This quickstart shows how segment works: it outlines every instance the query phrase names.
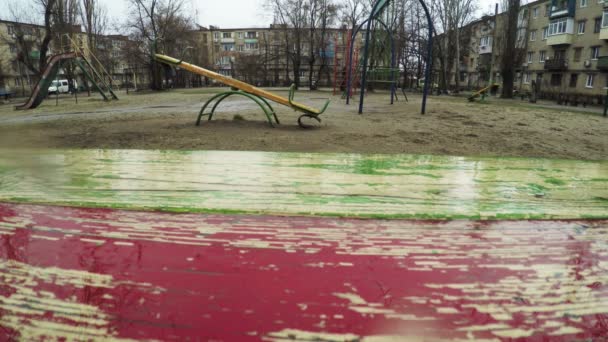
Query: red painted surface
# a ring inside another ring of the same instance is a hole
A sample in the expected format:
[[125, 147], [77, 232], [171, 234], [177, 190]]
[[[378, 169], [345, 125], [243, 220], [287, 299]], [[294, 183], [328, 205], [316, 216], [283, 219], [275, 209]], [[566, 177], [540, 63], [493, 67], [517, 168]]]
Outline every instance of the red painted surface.
[[[345, 219], [214, 215], [181, 215], [0, 204], [0, 341], [16, 337], [65, 336], [59, 325], [83, 328], [73, 333], [84, 339], [99, 337], [174, 340], [254, 340], [278, 338], [284, 329], [364, 336], [421, 336], [440, 339], [507, 339], [513, 335], [529, 340], [569, 340], [608, 337], [608, 221], [565, 221], [453, 222], [349, 220]], [[56, 303], [41, 310], [36, 299], [50, 297], [63, 303], [84, 304], [95, 313], [84, 318]], [[97, 281], [67, 271], [86, 271], [106, 279]], [[344, 340], [351, 335], [324, 336], [329, 340]], [[304, 338], [301, 333], [287, 333], [290, 338]], [[39, 321], [59, 324], [40, 328]], [[10, 328], [16, 318], [20, 329]]]

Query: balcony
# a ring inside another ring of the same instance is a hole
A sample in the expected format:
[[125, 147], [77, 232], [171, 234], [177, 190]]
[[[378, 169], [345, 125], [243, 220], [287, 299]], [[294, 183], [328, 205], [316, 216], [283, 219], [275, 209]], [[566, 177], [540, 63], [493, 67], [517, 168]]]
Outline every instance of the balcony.
[[561, 33], [563, 34], [559, 34], [548, 36], [546, 41], [547, 45], [551, 46], [560, 45], [571, 45], [573, 41], [573, 34], [567, 33]]
[[544, 65], [544, 69], [550, 71], [564, 71], [568, 70], [568, 64], [567, 60], [563, 59], [549, 59], [545, 61]]
[[597, 63], [597, 69], [603, 71], [608, 71], [608, 56], [602, 56], [598, 58]]
[[490, 45], [482, 45], [480, 46], [479, 47], [479, 53], [480, 55], [487, 54], [491, 54], [492, 52], [492, 46]]
[[571, 17], [575, 17], [576, 6], [577, 0], [553, 0], [551, 6], [550, 18], [552, 19], [566, 16]]
[[607, 27], [603, 27], [601, 28], [599, 38], [603, 40], [608, 40], [608, 25]]

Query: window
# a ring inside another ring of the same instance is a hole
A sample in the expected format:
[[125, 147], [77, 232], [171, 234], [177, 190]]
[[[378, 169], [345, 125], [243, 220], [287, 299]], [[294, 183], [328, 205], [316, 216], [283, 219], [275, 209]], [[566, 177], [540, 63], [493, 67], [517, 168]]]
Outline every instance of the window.
[[247, 32], [246, 37], [248, 39], [253, 39], [257, 38], [257, 32], [253, 31], [249, 31], [251, 32]]
[[529, 52], [527, 53], [528, 57], [528, 63], [532, 63], [534, 53], [533, 52]]
[[571, 73], [570, 79], [569, 86], [573, 88], [575, 88], [577, 86], [578, 78], [578, 74], [574, 74], [576, 73], [572, 74]]
[[539, 13], [539, 7], [535, 7], [533, 10], [533, 18], [536, 19], [538, 17]]
[[549, 26], [549, 36], [561, 34], [566, 33], [567, 25], [567, 20], [566, 18], [562, 18], [551, 22]]
[[221, 37], [227, 39], [232, 38], [232, 33], [230, 32], [225, 32], [221, 35], [223, 36]]
[[587, 7], [588, 1], [586, 0], [580, 0], [580, 7], [582, 8]]
[[551, 86], [561, 86], [562, 80], [562, 74], [552, 74], [551, 77], [551, 83], [550, 81]]
[[542, 40], [546, 40], [548, 35], [548, 31], [549, 29], [548, 27], [544, 27], [543, 29], [542, 36]]
[[220, 39], [221, 34], [219, 33], [221, 32], [214, 32], [214, 38], [216, 39]]
[[221, 64], [226, 65], [231, 63], [231, 58], [228, 56], [223, 56], [222, 58], [221, 56], [220, 62]]
[[241, 52], [244, 51], [244, 45], [240, 44], [242, 45], [237, 45], [237, 51]]
[[540, 63], [544, 63], [546, 58], [546, 50], [545, 52], [544, 50], [539, 52], [539, 61]]
[[222, 44], [222, 50], [225, 51], [234, 51], [235, 45], [233, 44]]
[[238, 39], [242, 39], [243, 37], [243, 32], [239, 32], [237, 33]]
[[586, 22], [584, 21], [579, 21], [578, 24], [578, 34], [584, 34], [585, 32], [585, 28]]
[[593, 74], [587, 74], [586, 87], [587, 88], [593, 88], [594, 81], [595, 75]]
[[9, 48], [11, 53], [16, 53], [17, 51], [16, 45], [11, 43], [10, 45], [9, 43]]
[[258, 47], [258, 43], [245, 43], [245, 50], [258, 50], [259, 46]]
[[579, 62], [581, 60], [582, 52], [582, 48], [575, 48], [574, 51], [574, 62]]
[[549, 16], [550, 12], [550, 4], [546, 4], [545, 7], [545, 11], [544, 16], [547, 17]]
[[487, 46], [491, 44], [489, 44], [490, 38], [489, 36], [488, 36], [482, 36], [480, 42], [480, 46]]
[[594, 33], [599, 33], [601, 29], [602, 23], [602, 17], [599, 17], [594, 19]]
[[608, 27], [608, 11], [604, 11], [603, 14], [602, 19], [603, 17], [602, 22], [602, 27]]
[[536, 32], [537, 32], [536, 30], [532, 30], [530, 33], [530, 41], [535, 41], [536, 39]]
[[11, 35], [14, 33], [14, 26], [10, 25], [7, 26], [8, 34]]
[[531, 83], [530, 82], [531, 77], [531, 73], [530, 72], [526, 72], [524, 75], [524, 80], [523, 82], [527, 84]]
[[591, 47], [591, 59], [593, 60], [597, 60], [599, 57], [600, 50], [600, 46], [595, 46]]

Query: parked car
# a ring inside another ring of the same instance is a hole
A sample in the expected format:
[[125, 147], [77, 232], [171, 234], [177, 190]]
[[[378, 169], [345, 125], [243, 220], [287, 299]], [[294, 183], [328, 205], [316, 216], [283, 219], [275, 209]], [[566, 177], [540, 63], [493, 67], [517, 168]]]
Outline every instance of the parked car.
[[5, 98], [3, 99], [8, 100], [13, 96], [14, 96], [15, 92], [14, 92], [8, 87], [5, 88], [1, 87], [0, 88], [0, 98]]
[[48, 94], [55, 94], [60, 93], [58, 94], [65, 93], [69, 93], [70, 91], [68, 80], [53, 80], [51, 84], [48, 89]]

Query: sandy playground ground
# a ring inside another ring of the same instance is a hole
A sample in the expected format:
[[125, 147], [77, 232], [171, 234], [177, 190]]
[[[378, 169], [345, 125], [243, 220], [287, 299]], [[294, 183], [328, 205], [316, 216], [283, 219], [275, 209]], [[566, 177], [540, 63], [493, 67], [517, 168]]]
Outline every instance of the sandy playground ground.
[[[206, 88], [179, 90], [157, 93], [119, 94], [120, 100], [106, 103], [94, 95], [88, 97], [81, 95], [78, 104], [69, 96], [60, 97], [57, 106], [54, 98], [46, 101], [39, 108], [29, 111], [14, 111], [13, 107], [18, 101], [0, 106], [0, 148], [24, 147], [141, 149], [225, 150], [287, 151], [302, 152], [405, 153], [474, 156], [510, 156], [560, 158], [588, 160], [608, 160], [608, 119], [596, 113], [578, 111], [567, 107], [544, 107], [517, 100], [491, 99], [484, 103], [470, 103], [463, 97], [433, 96], [429, 98], [427, 116], [420, 115], [421, 95], [409, 94], [409, 102], [400, 101], [391, 106], [387, 92], [377, 92], [367, 97], [365, 115], [357, 115], [357, 99], [348, 107], [339, 96], [332, 96], [329, 91], [299, 92], [296, 96], [297, 101], [320, 107], [328, 96], [333, 100], [328, 110], [322, 115], [323, 123], [315, 129], [303, 130], [297, 126], [298, 113], [278, 104], [274, 106], [282, 125], [272, 129], [265, 120], [263, 112], [250, 100], [243, 98], [231, 99], [222, 104], [214, 120], [196, 128], [194, 122], [203, 102], [220, 90]], [[286, 96], [286, 90], [278, 90], [280, 94]]]

